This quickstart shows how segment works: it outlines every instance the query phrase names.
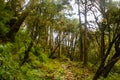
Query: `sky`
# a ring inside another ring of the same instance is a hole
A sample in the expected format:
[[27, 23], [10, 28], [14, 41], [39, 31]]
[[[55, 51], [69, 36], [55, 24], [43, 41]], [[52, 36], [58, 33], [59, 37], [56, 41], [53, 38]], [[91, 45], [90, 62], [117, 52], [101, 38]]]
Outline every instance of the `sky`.
[[[78, 7], [76, 3], [75, 5], [75, 0], [72, 0], [71, 4], [73, 8], [73, 13], [74, 13], [76, 14], [71, 17], [76, 18], [78, 19], [79, 18], [78, 13]], [[95, 18], [92, 12], [88, 12], [87, 15], [88, 15], [87, 18], [88, 21], [94, 21], [95, 23]], [[97, 9], [95, 10], [96, 9], [92, 9], [96, 11], [95, 13], [97, 17], [98, 16], [99, 16], [98, 20], [99, 21], [103, 20], [102, 19], [102, 16], [100, 16], [99, 17], [100, 13]], [[81, 14], [81, 20], [83, 24], [85, 22], [84, 17], [85, 16]], [[92, 26], [98, 27], [97, 26], [97, 24], [93, 23], [89, 23], [92, 25], [89, 27], [94, 27]], [[115, 1], [119, 1], [120, 4], [120, 0], [112, 0]], [[95, 25], [96, 25], [96, 26], [95, 26]]]
[[[78, 6], [79, 5], [75, 4], [75, 0], [72, 0], [71, 4], [72, 4], [73, 9], [73, 13], [74, 13], [76, 14], [71, 17], [76, 18], [78, 19], [79, 18], [78, 13]], [[95, 22], [95, 19], [92, 13], [90, 12], [88, 12], [87, 15], [88, 15], [87, 18], [88, 21], [92, 21], [93, 22], [94, 21]], [[84, 25], [85, 22], [85, 19], [83, 14], [81, 14], [81, 21]], [[89, 23], [89, 27], [92, 27], [92, 29], [94, 24], [95, 27], [95, 23], [93, 24], [93, 23]], [[96, 16], [100, 15], [100, 13], [96, 12]], [[96, 26], [97, 26], [97, 25], [96, 24]]]

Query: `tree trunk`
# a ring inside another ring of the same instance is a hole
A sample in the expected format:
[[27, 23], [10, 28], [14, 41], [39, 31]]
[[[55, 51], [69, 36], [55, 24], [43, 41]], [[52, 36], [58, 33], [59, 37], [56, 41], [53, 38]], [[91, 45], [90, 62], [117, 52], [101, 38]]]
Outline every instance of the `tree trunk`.
[[51, 26], [50, 29], [50, 34], [49, 41], [49, 45], [51, 52], [54, 48], [53, 47], [53, 30]]
[[15, 38], [16, 33], [19, 31], [21, 25], [24, 21], [27, 16], [28, 16], [29, 12], [30, 11], [25, 11], [27, 12], [22, 13], [20, 17], [15, 23], [15, 24], [12, 25], [9, 32], [6, 34], [6, 37], [8, 40], [13, 42]]
[[100, 59], [101, 61], [104, 56], [105, 54], [105, 46], [104, 35], [105, 35], [104, 32], [105, 28], [104, 30], [105, 25], [102, 25], [101, 28], [101, 51], [100, 55]]
[[[105, 56], [103, 57], [100, 65], [99, 68], [97, 70], [93, 78], [93, 80], [97, 80], [103, 74], [104, 77], [107, 77], [107, 76], [111, 69], [117, 61], [116, 59], [117, 59], [119, 51], [120, 52], [117, 46], [118, 46], [118, 42], [117, 42], [117, 45], [115, 49], [117, 49], [116, 52], [117, 54], [116, 54], [111, 58], [111, 60], [110, 60], [111, 62], [109, 63], [105, 66], [105, 62], [109, 54], [110, 54], [111, 49], [114, 43], [116, 43], [117, 38], [119, 40], [118, 38], [119, 38], [120, 35], [117, 36], [112, 40], [112, 42], [109, 44], [108, 50], [106, 52]], [[117, 57], [115, 57], [117, 55]], [[116, 60], [114, 61], [114, 60]], [[112, 62], [113, 61], [113, 62]], [[107, 72], [108, 72], [108, 73]]]
[[21, 66], [27, 61], [29, 57], [29, 53], [33, 45], [33, 42], [31, 41], [26, 51], [25, 50], [25, 55], [23, 60], [21, 64]]
[[[106, 78], [111, 70], [115, 64], [119, 59], [119, 55], [118, 58], [115, 54], [112, 59], [110, 61], [105, 67], [103, 71], [102, 77], [103, 76], [105, 78]], [[115, 58], [115, 56], [116, 56], [116, 57]]]
[[27, 17], [30, 12], [30, 11], [34, 9], [34, 5], [32, 4], [34, 4], [34, 0], [30, 0], [29, 2], [31, 2], [26, 6], [26, 10], [23, 10], [22, 13], [14, 17], [17, 17], [19, 19], [15, 21], [14, 24], [13, 23], [10, 27], [10, 29], [8, 33], [6, 33], [5, 38], [7, 41], [15, 42], [14, 41], [16, 33], [19, 31], [21, 25], [24, 21], [26, 17]]
[[79, 46], [80, 50], [80, 61], [83, 61], [83, 39], [82, 26], [80, 26], [81, 24], [81, 20], [80, 7], [80, 0], [76, 1], [78, 2], [78, 8], [79, 20], [79, 25], [80, 29], [79, 27], [80, 31], [80, 37], [79, 35], [80, 44], [80, 48]]
[[120, 47], [119, 49], [120, 41], [120, 36], [117, 41], [115, 43], [115, 50], [116, 52], [113, 56], [109, 62], [106, 66], [104, 71], [103, 72], [103, 77], [105, 77], [106, 78], [112, 68], [117, 61], [119, 60], [120, 56]]
[[87, 66], [88, 58], [88, 44], [87, 31], [87, 0], [85, 0], [85, 27], [84, 40], [84, 66]]

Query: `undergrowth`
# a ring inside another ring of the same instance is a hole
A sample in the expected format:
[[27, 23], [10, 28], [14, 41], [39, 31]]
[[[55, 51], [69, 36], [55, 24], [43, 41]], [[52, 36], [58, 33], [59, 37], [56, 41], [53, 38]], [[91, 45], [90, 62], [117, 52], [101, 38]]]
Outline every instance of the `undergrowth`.
[[[13, 47], [12, 43], [4, 46], [1, 45], [0, 48], [0, 79], [3, 80], [92, 80], [92, 79], [97, 68], [95, 65], [89, 62], [88, 64], [88, 68], [84, 68], [82, 65], [83, 63], [78, 62], [74, 61], [70, 61], [70, 59], [63, 56], [60, 58], [53, 59], [49, 59], [47, 55], [43, 52], [41, 51], [37, 56], [31, 52], [29, 54], [29, 58], [28, 62], [27, 62], [22, 66], [19, 65], [21, 58], [22, 60], [23, 51], [19, 51], [18, 53], [14, 54], [11, 53], [11, 47]], [[101, 77], [100, 78], [99, 80], [118, 80], [120, 79], [119, 75], [120, 77], [119, 70], [120, 72], [119, 67], [119, 63], [115, 65], [115, 66], [112, 70], [112, 71], [106, 79], [105, 79]], [[22, 50], [24, 50], [24, 48], [19, 49]]]

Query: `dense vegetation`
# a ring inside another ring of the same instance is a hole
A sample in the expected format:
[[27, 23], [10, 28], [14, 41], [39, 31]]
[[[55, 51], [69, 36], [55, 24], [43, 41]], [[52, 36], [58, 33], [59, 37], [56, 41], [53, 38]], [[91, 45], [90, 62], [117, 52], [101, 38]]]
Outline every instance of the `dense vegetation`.
[[[0, 0], [0, 80], [119, 80], [120, 78], [120, 60], [119, 62], [120, 56], [120, 6], [118, 1], [106, 0]], [[78, 14], [77, 18], [73, 17], [76, 9]], [[73, 2], [77, 7], [78, 8], [73, 7]]]

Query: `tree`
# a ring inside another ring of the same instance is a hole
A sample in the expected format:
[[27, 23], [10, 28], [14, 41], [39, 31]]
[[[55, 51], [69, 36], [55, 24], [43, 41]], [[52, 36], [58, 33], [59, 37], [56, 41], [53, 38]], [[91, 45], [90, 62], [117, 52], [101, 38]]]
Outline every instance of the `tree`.
[[83, 61], [83, 33], [81, 23], [81, 15], [80, 11], [81, 13], [80, 6], [80, 0], [77, 0], [78, 10], [79, 17], [79, 21], [80, 33], [80, 39], [79, 37], [80, 41], [80, 61]]
[[[6, 31], [8, 32], [4, 34], [6, 35], [1, 35], [4, 37], [5, 41], [14, 41], [16, 33], [19, 31], [21, 25], [24, 21], [26, 17], [27, 17], [31, 10], [33, 10], [34, 6], [34, 0], [29, 1], [29, 2], [25, 8], [25, 10], [21, 7], [23, 6], [22, 3], [16, 2], [18, 1], [10, 0], [12, 1], [4, 2], [3, 5], [5, 2], [6, 5], [6, 7], [10, 8], [12, 13], [13, 14], [11, 19], [9, 19], [11, 20], [7, 22], [9, 23], [5, 25], [9, 25], [9, 31]], [[4, 41], [3, 39], [2, 41]], [[18, 4], [20, 5], [17, 5]]]
[[[119, 25], [120, 25], [118, 21], [119, 21], [118, 17], [116, 17], [120, 15], [118, 14], [119, 12], [119, 8], [116, 7], [115, 9], [115, 6], [113, 11], [110, 7], [107, 11], [109, 11], [106, 13], [104, 14], [107, 14], [108, 17], [107, 22], [104, 23], [107, 24], [109, 23], [109, 28], [112, 24], [114, 26], [111, 27], [113, 31], [112, 34], [113, 32], [112, 36], [113, 34], [112, 39], [112, 41], [111, 39], [109, 43], [108, 44], [108, 48], [106, 50], [105, 54], [102, 59], [99, 67], [97, 70], [97, 71], [93, 79], [93, 80], [97, 80], [100, 76], [101, 75], [105, 78], [106, 78], [112, 68], [117, 61], [118, 61], [119, 57], [120, 56], [118, 50], [119, 52], [119, 46], [120, 42], [119, 44], [120, 33], [117, 31], [120, 29]], [[107, 63], [107, 59], [111, 52], [110, 52], [113, 46], [116, 46], [114, 47], [115, 51], [114, 55], [110, 58], [109, 59]], [[111, 16], [113, 12], [115, 14], [117, 14], [112, 16]], [[112, 21], [109, 20], [113, 19], [112, 20]], [[110, 13], [109, 10], [111, 11]], [[105, 27], [107, 27], [106, 25]]]
[[[53, 57], [51, 56], [55, 53], [56, 49], [54, 51], [53, 46], [53, 29], [54, 31], [53, 22], [57, 23], [55, 21], [55, 16], [58, 16], [59, 13], [63, 8], [62, 9], [62, 5], [58, 4], [60, 5], [53, 3], [55, 2], [49, 1], [43, 1], [45, 0], [41, 1], [38, 5], [37, 3], [35, 8], [27, 18], [26, 22], [25, 23], [27, 26], [27, 28], [29, 32], [31, 37], [31, 41], [29, 45], [27, 51], [26, 49], [25, 54], [22, 64], [24, 64], [26, 62], [29, 57], [29, 53], [33, 45], [37, 45], [38, 43], [36, 42], [38, 42], [44, 46], [41, 47], [45, 47], [47, 44], [47, 40], [48, 38], [50, 50], [52, 50], [49, 57]], [[58, 6], [61, 6], [61, 7], [59, 7], [60, 11], [59, 9], [58, 11]], [[40, 43], [41, 40], [44, 44]], [[45, 42], [46, 40], [46, 44]], [[30, 21], [32, 22], [29, 22]], [[51, 36], [48, 36], [49, 35]]]
[[[5, 3], [4, 1], [0, 1], [0, 6], [1, 4], [0, 10], [3, 12], [0, 12], [0, 27], [1, 25], [0, 30], [0, 39], [4, 39], [2, 38], [4, 37], [7, 32], [8, 34], [10, 24], [9, 26], [8, 22], [10, 21], [12, 14], [10, 11], [10, 6]], [[2, 41], [3, 40], [0, 40], [0, 44]]]

